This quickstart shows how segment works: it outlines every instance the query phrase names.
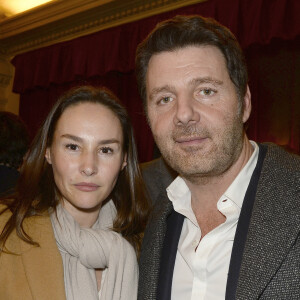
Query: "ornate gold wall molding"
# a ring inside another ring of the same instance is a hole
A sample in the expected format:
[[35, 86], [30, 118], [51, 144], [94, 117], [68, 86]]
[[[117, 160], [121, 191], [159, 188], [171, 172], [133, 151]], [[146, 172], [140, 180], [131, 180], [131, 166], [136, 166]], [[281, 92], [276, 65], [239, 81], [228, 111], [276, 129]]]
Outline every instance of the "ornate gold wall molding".
[[11, 57], [17, 54], [71, 39], [99, 31], [108, 28], [134, 21], [153, 15], [172, 10], [185, 6], [206, 1], [207, 0], [58, 0], [44, 5], [7, 19], [0, 22], [0, 54]]

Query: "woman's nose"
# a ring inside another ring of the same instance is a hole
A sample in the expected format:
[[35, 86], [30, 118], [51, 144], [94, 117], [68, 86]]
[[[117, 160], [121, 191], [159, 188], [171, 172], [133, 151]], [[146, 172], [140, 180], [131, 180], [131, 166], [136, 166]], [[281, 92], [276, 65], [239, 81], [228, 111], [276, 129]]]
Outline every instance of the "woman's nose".
[[80, 167], [80, 172], [86, 176], [91, 176], [97, 174], [98, 171], [97, 158], [95, 153], [83, 153], [82, 155]]

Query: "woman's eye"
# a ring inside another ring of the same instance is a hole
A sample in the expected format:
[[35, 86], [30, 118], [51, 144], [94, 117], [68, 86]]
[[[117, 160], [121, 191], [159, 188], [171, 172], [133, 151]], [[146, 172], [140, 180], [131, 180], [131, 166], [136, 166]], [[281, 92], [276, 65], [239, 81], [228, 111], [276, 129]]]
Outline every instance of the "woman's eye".
[[109, 147], [105, 147], [101, 148], [101, 153], [108, 154], [109, 154], [113, 153], [113, 149]]
[[204, 88], [206, 89], [202, 89], [200, 93], [205, 96], [209, 96], [213, 95], [216, 91], [213, 90], [209, 88]]
[[66, 147], [67, 148], [70, 150], [74, 151], [78, 150], [79, 146], [78, 148], [78, 145], [74, 144], [67, 144]]

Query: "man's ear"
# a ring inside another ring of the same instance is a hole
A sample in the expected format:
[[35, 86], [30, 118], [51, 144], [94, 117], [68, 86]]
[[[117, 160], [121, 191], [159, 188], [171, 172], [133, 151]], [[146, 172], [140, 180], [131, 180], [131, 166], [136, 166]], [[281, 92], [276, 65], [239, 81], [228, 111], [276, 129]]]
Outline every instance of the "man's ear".
[[46, 150], [45, 157], [46, 159], [49, 164], [52, 164], [51, 157], [50, 149], [48, 146]]
[[243, 106], [243, 123], [244, 123], [249, 119], [252, 107], [251, 104], [251, 95], [250, 90], [248, 84], [247, 87], [246, 93], [243, 100], [244, 101]]
[[121, 166], [121, 170], [122, 170], [126, 167], [127, 163], [127, 153], [125, 153], [123, 158], [123, 162]]

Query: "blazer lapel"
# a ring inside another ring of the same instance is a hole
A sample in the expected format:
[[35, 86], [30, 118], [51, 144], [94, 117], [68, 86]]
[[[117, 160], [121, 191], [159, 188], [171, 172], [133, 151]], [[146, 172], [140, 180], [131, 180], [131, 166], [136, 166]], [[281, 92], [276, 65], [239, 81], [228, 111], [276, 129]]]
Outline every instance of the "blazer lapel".
[[61, 256], [56, 245], [56, 242], [53, 233], [51, 222], [48, 215], [44, 216], [31, 217], [24, 222], [24, 226], [25, 230], [33, 240], [39, 243], [40, 247], [30, 245], [21, 240], [22, 259], [29, 286], [33, 296], [33, 299], [50, 299], [65, 300], [65, 292], [63, 274], [63, 266]]
[[257, 163], [250, 180], [249, 185], [246, 192], [237, 226], [230, 262], [226, 289], [226, 293], [225, 300], [235, 299], [236, 290], [238, 281], [242, 258], [246, 240], [251, 216], [257, 188], [259, 179], [261, 172], [263, 161], [265, 157], [267, 149], [266, 147], [260, 146], [258, 159]]
[[[278, 158], [278, 150], [270, 149], [269, 147], [264, 163], [259, 181], [248, 233], [241, 265], [236, 295], [236, 299], [258, 299], [267, 285], [275, 274], [290, 248], [296, 240], [300, 230], [300, 215], [299, 211], [300, 203], [299, 191], [297, 186], [296, 181], [292, 182], [288, 173], [284, 167], [282, 167]], [[286, 186], [290, 187], [287, 194]]]
[[167, 219], [167, 227], [161, 257], [160, 268], [158, 284], [157, 295], [157, 300], [167, 300], [171, 299], [171, 291], [173, 275], [174, 268], [178, 245], [184, 219], [183, 215], [180, 214], [173, 210], [170, 214]]
[[172, 203], [168, 199], [166, 192], [163, 192], [158, 200], [157, 198], [156, 204], [152, 213], [146, 229], [141, 251], [139, 268], [140, 272], [139, 276], [138, 295], [139, 300], [151, 299], [156, 300], [159, 274], [161, 258], [161, 254], [163, 246], [166, 231], [167, 227], [166, 220], [168, 215], [172, 212], [173, 208]]

